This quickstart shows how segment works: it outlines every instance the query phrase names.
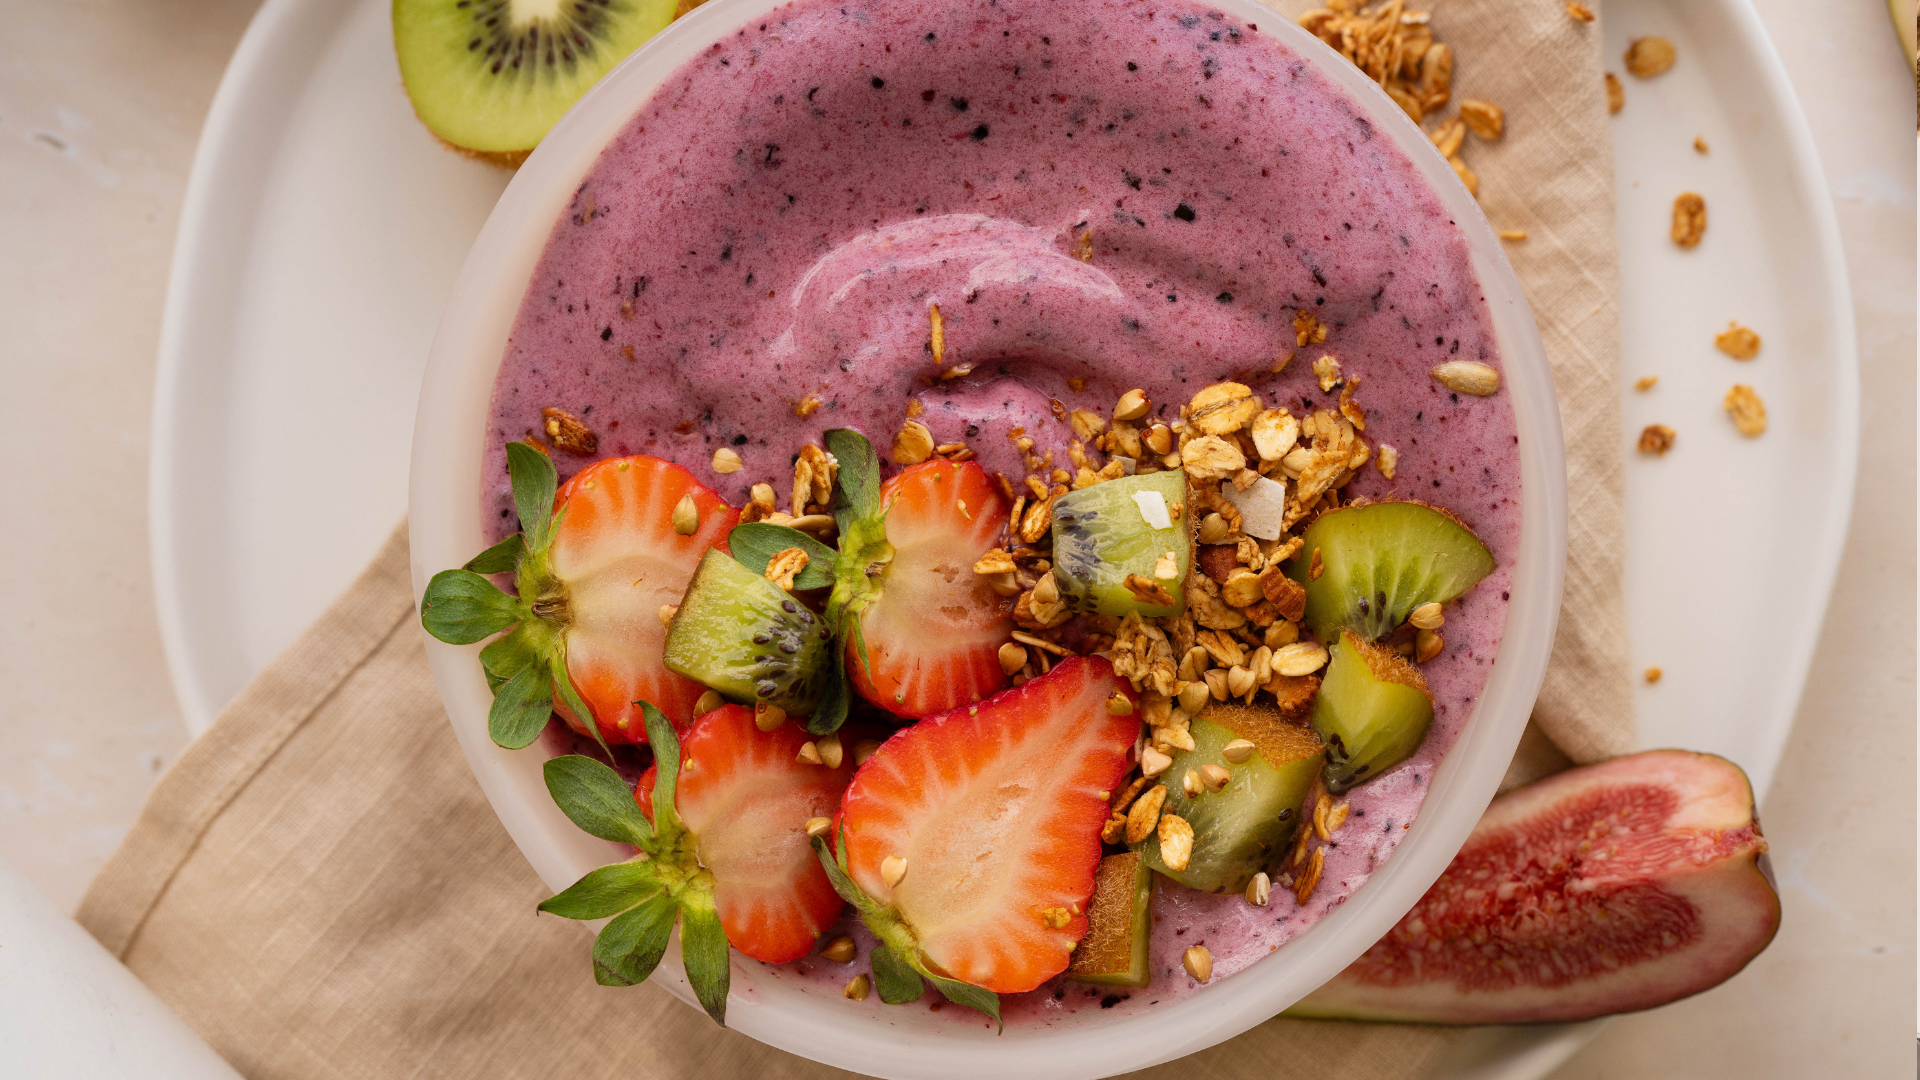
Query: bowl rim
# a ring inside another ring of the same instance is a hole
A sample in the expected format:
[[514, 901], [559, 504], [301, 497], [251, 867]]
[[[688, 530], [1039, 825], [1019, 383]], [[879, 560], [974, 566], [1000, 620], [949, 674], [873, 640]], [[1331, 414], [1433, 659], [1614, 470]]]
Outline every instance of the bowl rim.
[[[825, 1064], [887, 1078], [959, 1079], [999, 1068], [1037, 1079], [1088, 1080], [1172, 1060], [1226, 1040], [1270, 1018], [1356, 959], [1418, 900], [1463, 844], [1504, 775], [1544, 677], [1560, 609], [1567, 527], [1566, 473], [1559, 412], [1549, 364], [1529, 307], [1496, 234], [1460, 180], [1418, 126], [1362, 71], [1259, 0], [1212, 0], [1201, 6], [1258, 26], [1339, 88], [1405, 153], [1461, 229], [1493, 323], [1519, 439], [1522, 490], [1521, 535], [1499, 660], [1452, 749], [1436, 768], [1421, 812], [1393, 854], [1350, 898], [1276, 953], [1235, 974], [1227, 985], [1116, 1021], [1011, 1027], [1004, 1035], [924, 1010], [852, 1010], [736, 956], [727, 1025], [762, 1042]], [[434, 339], [418, 404], [410, 474], [411, 571], [416, 602], [434, 571], [462, 563], [482, 548], [481, 460], [494, 378], [529, 279], [557, 220], [599, 154], [666, 79], [716, 40], [792, 0], [712, 0], [669, 26], [617, 66], [560, 120], [514, 177], [484, 225], [459, 273]], [[597, 865], [623, 857], [618, 848], [580, 833], [551, 802], [540, 776], [538, 750], [506, 751], [489, 741], [485, 720], [491, 697], [471, 647], [443, 644], [421, 630], [427, 656], [461, 749], [503, 826], [542, 880], [557, 891]], [[652, 979], [692, 1005], [674, 945]]]

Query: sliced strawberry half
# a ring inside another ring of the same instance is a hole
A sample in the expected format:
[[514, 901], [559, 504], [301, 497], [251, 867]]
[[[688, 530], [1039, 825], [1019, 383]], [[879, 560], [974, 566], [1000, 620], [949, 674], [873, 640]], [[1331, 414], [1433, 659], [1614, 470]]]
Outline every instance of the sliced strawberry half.
[[[488, 728], [495, 743], [513, 750], [531, 744], [556, 710], [575, 730], [611, 744], [648, 741], [640, 703], [651, 702], [678, 725], [691, 720], [703, 687], [664, 667], [662, 606], [678, 603], [703, 553], [724, 543], [739, 514], [680, 466], [646, 455], [611, 459], [592, 464], [560, 487], [551, 459], [526, 443], [511, 443], [506, 449], [522, 530], [462, 566], [435, 574], [420, 599], [422, 625], [436, 638], [454, 644], [473, 644], [506, 630], [478, 654], [494, 695]], [[487, 576], [510, 573], [514, 577], [515, 595], [499, 590]]]
[[893, 555], [879, 575], [877, 593], [859, 610], [860, 636], [849, 635], [847, 670], [858, 694], [900, 716], [923, 717], [977, 702], [1004, 689], [1008, 681], [996, 656], [1012, 630], [1011, 603], [993, 592], [972, 568], [982, 555], [998, 544], [1010, 511], [1009, 501], [978, 464], [937, 460], [909, 467], [881, 487], [886, 541]]
[[[1066, 968], [1072, 947], [1087, 931], [1086, 905], [1094, 889], [1109, 794], [1125, 773], [1139, 724], [1131, 708], [1116, 716], [1107, 705], [1115, 694], [1133, 695], [1104, 658], [1068, 658], [1045, 675], [985, 701], [928, 718], [893, 735], [857, 772], [843, 799], [841, 825], [846, 874], [863, 893], [862, 916], [895, 951], [916, 950], [927, 974], [948, 976], [997, 993], [1027, 992]], [[900, 866], [888, 860], [905, 859], [905, 875], [888, 884]]]
[[[556, 527], [551, 552], [551, 573], [566, 591], [565, 659], [568, 676], [609, 742], [646, 742], [639, 701], [651, 702], [678, 725], [691, 720], [704, 686], [665, 668], [662, 659], [666, 628], [659, 614], [663, 606], [678, 604], [703, 553], [710, 548], [726, 549], [725, 539], [739, 513], [680, 466], [648, 455], [603, 460], [579, 472], [559, 488], [555, 502]], [[697, 513], [697, 528], [689, 535], [678, 534], [672, 521], [676, 506], [689, 496]], [[560, 696], [555, 709], [577, 732], [590, 733]]]
[[[819, 934], [836, 919], [844, 906], [810, 847], [805, 827], [810, 818], [834, 816], [853, 772], [850, 756], [837, 768], [802, 763], [797, 758], [808, 737], [790, 722], [770, 734], [757, 729], [751, 709], [730, 704], [703, 715], [681, 734], [682, 759], [674, 800], [682, 824], [694, 840], [698, 861], [712, 877], [715, 905], [728, 941], [744, 955], [774, 964], [806, 957]], [[634, 792], [641, 810], [651, 822], [656, 769], [647, 770]]]

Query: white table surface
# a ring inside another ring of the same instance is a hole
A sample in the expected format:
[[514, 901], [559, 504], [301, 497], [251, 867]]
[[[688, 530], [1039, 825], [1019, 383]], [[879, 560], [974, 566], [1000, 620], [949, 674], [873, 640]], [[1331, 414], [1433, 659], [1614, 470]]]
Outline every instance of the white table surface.
[[[70, 909], [138, 811], [147, 789], [185, 742], [154, 623], [145, 526], [146, 447], [156, 341], [168, 259], [192, 150], [213, 89], [254, 5], [250, 0], [78, 0], [60, 4], [7, 4], [14, 22], [0, 47], [0, 382], [0, 458], [12, 466], [0, 493], [0, 529], [11, 555], [0, 633], [0, 855], [62, 908]], [[1717, 990], [1665, 1009], [1616, 1021], [1555, 1079], [1904, 1075], [1911, 1068], [1915, 1007], [1915, 156], [1913, 90], [1879, 0], [1755, 0], [1807, 110], [1836, 200], [1853, 282], [1862, 364], [1865, 439], [1851, 539], [1795, 731], [1763, 813], [1787, 912], [1779, 939], [1749, 970]]]

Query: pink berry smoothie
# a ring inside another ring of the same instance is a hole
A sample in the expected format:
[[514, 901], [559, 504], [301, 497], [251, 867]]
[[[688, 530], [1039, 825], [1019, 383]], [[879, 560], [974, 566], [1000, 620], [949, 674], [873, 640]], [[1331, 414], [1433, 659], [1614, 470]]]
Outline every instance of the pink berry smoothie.
[[[1168, 418], [1201, 386], [1234, 377], [1296, 415], [1337, 404], [1313, 379], [1311, 360], [1334, 353], [1367, 415], [1366, 440], [1399, 451], [1394, 480], [1369, 467], [1348, 494], [1421, 499], [1453, 511], [1487, 543], [1502, 567], [1448, 609], [1445, 654], [1424, 666], [1437, 711], [1431, 732], [1412, 760], [1351, 793], [1351, 814], [1304, 909], [1279, 886], [1268, 908], [1163, 884], [1154, 935], [1152, 987], [1120, 992], [1058, 981], [1003, 1003], [1010, 1022], [1043, 1024], [1082, 1008], [1136, 1010], [1195, 991], [1178, 958], [1193, 943], [1211, 949], [1216, 983], [1281, 946], [1358, 889], [1417, 815], [1433, 768], [1452, 745], [1495, 660], [1519, 536], [1517, 434], [1507, 395], [1456, 397], [1427, 375], [1448, 358], [1501, 363], [1462, 234], [1406, 158], [1353, 101], [1265, 30], [1183, 3], [1114, 0], [800, 0], [727, 36], [675, 74], [600, 156], [554, 231], [517, 316], [494, 391], [484, 501], [500, 535], [514, 530], [503, 444], [541, 430], [541, 408], [561, 406], [596, 429], [601, 456], [647, 453], [680, 462], [738, 506], [756, 481], [786, 491], [798, 446], [836, 425], [863, 430], [884, 453], [916, 398], [937, 441], [968, 441], [988, 469], [1024, 475], [1011, 430], [1019, 426], [1064, 465], [1070, 432], [1056, 405], [1108, 414], [1121, 392], [1139, 386]], [[854, 969], [813, 958], [771, 972], [835, 995]], [[1331, 327], [1324, 345], [1296, 348], [1292, 317], [1304, 307]], [[745, 468], [720, 476], [709, 464], [719, 447], [736, 449]], [[929, 308], [944, 316], [945, 356], [930, 351]], [[593, 460], [555, 451], [563, 477]], [[1091, 236], [1091, 259], [1076, 258], [1080, 234]], [[795, 415], [811, 394], [819, 410]]]

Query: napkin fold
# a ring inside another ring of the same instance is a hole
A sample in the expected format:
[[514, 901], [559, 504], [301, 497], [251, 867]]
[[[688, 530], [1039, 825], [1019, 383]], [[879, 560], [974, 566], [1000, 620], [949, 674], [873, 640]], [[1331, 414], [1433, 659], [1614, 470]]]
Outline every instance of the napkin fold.
[[[652, 985], [610, 990], [592, 982], [581, 928], [534, 912], [546, 892], [497, 821], [461, 756], [430, 677], [411, 597], [404, 526], [342, 597], [234, 701], [158, 782], [136, 824], [85, 895], [76, 917], [239, 1070], [255, 1080], [422, 1077], [757, 1077], [806, 1080], [845, 1075], [722, 1029]], [[1508, 134], [1495, 144], [1471, 139], [1466, 152], [1495, 228], [1528, 231], [1507, 250], [1531, 300], [1555, 372], [1567, 442], [1571, 513], [1566, 599], [1549, 673], [1510, 782], [1630, 749], [1634, 742], [1621, 589], [1623, 436], [1619, 418], [1617, 276], [1609, 136], [1601, 80], [1599, 24], [1573, 21], [1557, 1], [1441, 0], [1434, 24], [1457, 54], [1455, 97], [1483, 98], [1507, 109]], [[1276, 1019], [1207, 1052], [1138, 1074], [1256, 1080], [1373, 1080], [1424, 1076], [1466, 1035], [1446, 1029]]]

